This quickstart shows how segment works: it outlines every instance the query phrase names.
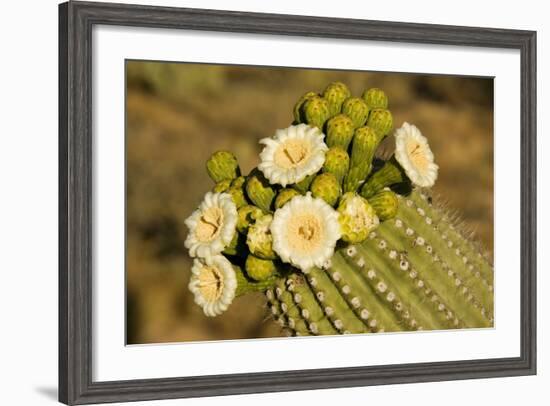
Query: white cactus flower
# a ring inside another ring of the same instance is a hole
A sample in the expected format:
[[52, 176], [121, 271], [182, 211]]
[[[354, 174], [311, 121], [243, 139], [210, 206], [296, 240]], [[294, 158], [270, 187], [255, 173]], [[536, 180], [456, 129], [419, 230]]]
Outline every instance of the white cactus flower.
[[328, 148], [324, 141], [324, 135], [318, 128], [309, 126], [305, 124], [301, 124], [277, 130], [273, 138], [264, 138], [259, 142], [265, 146], [260, 155], [261, 162], [258, 167], [271, 184], [280, 184], [283, 186], [300, 182], [308, 176], [317, 173], [323, 165], [325, 160], [325, 155]]
[[194, 300], [197, 305], [201, 306], [205, 315], [211, 317], [217, 316], [225, 311], [233, 301], [237, 287], [237, 280], [235, 272], [231, 263], [222, 255], [216, 255], [205, 258], [195, 259], [192, 268], [192, 275], [188, 286], [190, 290], [194, 295]]
[[296, 196], [281, 208], [275, 211], [271, 225], [271, 231], [273, 239], [273, 248], [283, 262], [289, 263], [305, 272], [314, 266], [321, 267], [333, 256], [336, 243], [341, 236], [340, 225], [338, 219], [338, 213], [322, 199], [313, 198], [309, 192], [306, 196]]
[[396, 144], [395, 157], [413, 184], [422, 187], [430, 187], [434, 185], [438, 175], [438, 165], [434, 163], [434, 156], [430, 148], [426, 137], [422, 135], [419, 129], [415, 126], [405, 122], [402, 127], [396, 130], [395, 137]]
[[190, 217], [184, 221], [189, 230], [188, 236], [185, 241], [185, 247], [189, 249], [190, 256], [204, 258], [221, 253], [231, 242], [236, 231], [236, 226], [238, 218], [236, 205], [229, 194], [208, 192], [204, 198], [198, 209], [193, 212]]

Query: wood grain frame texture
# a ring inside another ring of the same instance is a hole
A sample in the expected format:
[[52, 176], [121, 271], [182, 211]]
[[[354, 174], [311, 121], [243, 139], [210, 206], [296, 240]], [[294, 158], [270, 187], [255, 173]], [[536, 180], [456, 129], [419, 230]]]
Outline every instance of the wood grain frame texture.
[[[512, 30], [283, 15], [98, 3], [70, 2], [59, 5], [59, 401], [68, 404], [80, 404], [161, 399], [314, 389], [525, 375], [536, 374], [536, 32]], [[124, 26], [181, 29], [379, 41], [518, 49], [521, 56], [521, 214], [521, 355], [516, 358], [484, 359], [461, 361], [307, 370], [139, 380], [97, 382], [92, 379], [92, 195], [92, 27], [97, 24]]]

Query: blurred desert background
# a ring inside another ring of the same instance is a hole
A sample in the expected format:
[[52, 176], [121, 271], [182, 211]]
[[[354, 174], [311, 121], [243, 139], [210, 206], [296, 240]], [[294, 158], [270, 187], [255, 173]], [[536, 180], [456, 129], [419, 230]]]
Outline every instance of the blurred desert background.
[[206, 318], [188, 290], [191, 262], [184, 246], [186, 231], [184, 222], [213, 185], [205, 170], [205, 162], [212, 152], [221, 149], [231, 150], [237, 157], [245, 174], [258, 163], [259, 139], [273, 134], [275, 129], [287, 127], [292, 122], [292, 109], [298, 98], [307, 91], [321, 91], [331, 81], [341, 81], [347, 84], [354, 95], [360, 96], [365, 88], [378, 87], [387, 92], [396, 127], [406, 121], [415, 124], [429, 140], [441, 172], [434, 190], [451, 208], [456, 209], [490, 254], [493, 248], [493, 79], [426, 75], [207, 65], [128, 61], [126, 65], [127, 83], [127, 163], [127, 344], [277, 337], [282, 335], [280, 327], [266, 316], [261, 294], [236, 299], [227, 312], [216, 318]]

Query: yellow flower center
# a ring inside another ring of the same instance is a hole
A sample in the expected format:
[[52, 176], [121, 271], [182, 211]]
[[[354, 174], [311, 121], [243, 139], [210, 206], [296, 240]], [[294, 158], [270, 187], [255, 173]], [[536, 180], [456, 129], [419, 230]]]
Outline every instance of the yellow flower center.
[[207, 242], [211, 241], [218, 236], [222, 227], [223, 223], [223, 210], [218, 207], [210, 207], [201, 213], [195, 232], [196, 238], [201, 242]]
[[203, 297], [209, 302], [213, 302], [219, 299], [222, 293], [224, 285], [224, 281], [222, 273], [216, 268], [205, 266], [203, 266], [200, 273], [198, 278], [199, 282], [199, 289]]
[[302, 140], [297, 140], [293, 139], [287, 141], [278, 147], [274, 157], [274, 161], [276, 164], [278, 166], [285, 169], [290, 169], [296, 167], [305, 161], [308, 157], [310, 153], [310, 149], [308, 144]]
[[288, 242], [291, 248], [302, 253], [311, 252], [318, 248], [322, 241], [322, 224], [316, 216], [311, 214], [302, 214], [292, 218], [288, 223], [287, 236]]
[[413, 164], [420, 170], [425, 171], [428, 167], [429, 162], [426, 156], [423, 146], [414, 140], [410, 140], [407, 145], [407, 152], [410, 159]]

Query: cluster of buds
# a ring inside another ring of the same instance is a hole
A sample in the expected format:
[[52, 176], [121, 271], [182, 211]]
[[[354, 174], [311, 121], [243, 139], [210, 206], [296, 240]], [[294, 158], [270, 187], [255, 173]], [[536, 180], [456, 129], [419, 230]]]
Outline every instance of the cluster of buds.
[[353, 97], [345, 84], [337, 82], [329, 84], [322, 93], [308, 92], [299, 99], [294, 108], [294, 122], [288, 128], [277, 130], [274, 135], [259, 141], [264, 147], [260, 155], [260, 163], [249, 175], [242, 176], [236, 157], [228, 151], [216, 151], [206, 163], [206, 168], [215, 185], [198, 208], [186, 221], [189, 231], [185, 244], [194, 260], [193, 273], [189, 287], [195, 295], [195, 300], [210, 317], [225, 311], [235, 296], [254, 290], [264, 290], [275, 283], [278, 278], [292, 272], [308, 272], [314, 267], [326, 267], [338, 245], [362, 243], [379, 224], [394, 217], [399, 209], [395, 186], [404, 183], [425, 187], [433, 186], [438, 169], [426, 139], [415, 126], [405, 123], [395, 132], [396, 150], [394, 155], [385, 162], [375, 156], [380, 143], [392, 132], [393, 120], [385, 93], [377, 88], [365, 90], [361, 97]]

